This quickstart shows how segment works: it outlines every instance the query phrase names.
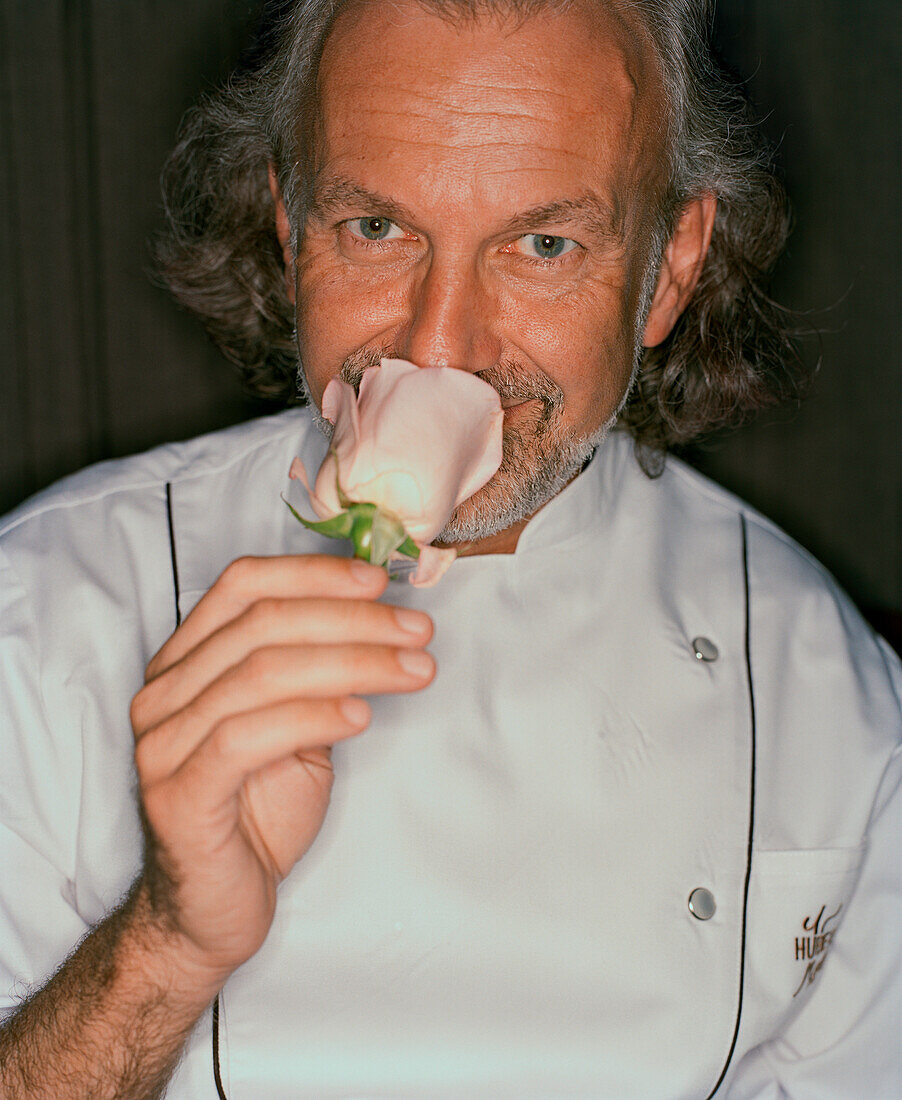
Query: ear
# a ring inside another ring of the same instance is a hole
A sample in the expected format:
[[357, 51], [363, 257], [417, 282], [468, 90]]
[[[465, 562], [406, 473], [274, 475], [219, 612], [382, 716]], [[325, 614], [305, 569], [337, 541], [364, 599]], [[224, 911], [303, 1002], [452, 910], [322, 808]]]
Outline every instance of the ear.
[[716, 211], [716, 198], [712, 195], [706, 194], [693, 200], [684, 208], [676, 228], [665, 250], [654, 296], [643, 335], [643, 345], [648, 348], [658, 345], [666, 339], [689, 302], [700, 277], [712, 235]]
[[283, 199], [281, 195], [273, 164], [270, 162], [268, 166], [268, 175], [269, 187], [273, 200], [275, 210], [276, 232], [282, 251], [287, 296], [290, 304], [295, 305], [295, 258], [291, 248], [291, 230]]

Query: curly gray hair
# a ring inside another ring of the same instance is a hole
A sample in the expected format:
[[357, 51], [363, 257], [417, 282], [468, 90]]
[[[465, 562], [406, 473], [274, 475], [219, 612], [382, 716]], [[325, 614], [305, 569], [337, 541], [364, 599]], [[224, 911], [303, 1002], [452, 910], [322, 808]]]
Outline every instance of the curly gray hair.
[[[634, 436], [650, 472], [663, 452], [802, 393], [806, 373], [795, 351], [788, 313], [767, 296], [767, 280], [789, 232], [786, 198], [743, 90], [714, 59], [710, 42], [714, 0], [609, 0], [639, 15], [659, 52], [669, 106], [666, 180], [657, 214], [656, 243], [660, 254], [686, 202], [707, 193], [717, 197], [717, 215], [710, 249], [697, 290], [667, 341], [642, 351], [635, 383], [619, 420]], [[273, 0], [265, 6], [258, 42], [232, 81], [188, 112], [162, 178], [167, 225], [154, 247], [158, 269], [179, 303], [198, 315], [224, 354], [239, 367], [248, 388], [257, 395], [291, 401], [298, 398], [293, 308], [288, 301], [267, 176], [268, 163], [274, 164], [296, 240], [302, 231], [311, 182], [309, 149], [314, 126], [319, 63], [330, 28], [348, 0]], [[573, 0], [419, 0], [447, 18], [473, 18], [498, 10], [525, 17], [548, 6], [565, 6]]]

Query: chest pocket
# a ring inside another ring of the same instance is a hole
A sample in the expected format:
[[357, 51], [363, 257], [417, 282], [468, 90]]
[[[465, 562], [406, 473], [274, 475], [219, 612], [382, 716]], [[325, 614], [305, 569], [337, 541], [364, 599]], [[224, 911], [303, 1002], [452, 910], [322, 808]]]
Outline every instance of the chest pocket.
[[858, 878], [866, 846], [851, 848], [809, 850], [761, 851], [754, 853], [747, 916], [746, 996], [743, 1007], [743, 1029], [748, 1047], [769, 1038], [799, 1013], [817, 988], [822, 968], [828, 965], [833, 943], [842, 937], [842, 923]]

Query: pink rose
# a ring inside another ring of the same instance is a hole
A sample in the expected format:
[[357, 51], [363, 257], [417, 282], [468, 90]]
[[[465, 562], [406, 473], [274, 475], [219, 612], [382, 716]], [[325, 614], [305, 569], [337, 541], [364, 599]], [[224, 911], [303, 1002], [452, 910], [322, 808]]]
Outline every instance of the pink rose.
[[[324, 391], [322, 413], [334, 426], [331, 449], [320, 469], [310, 496], [313, 509], [324, 520], [343, 514], [350, 502], [375, 504], [380, 512], [398, 521], [421, 552], [414, 584], [433, 583], [454, 557], [454, 552], [427, 547], [443, 528], [456, 507], [487, 483], [501, 463], [503, 414], [497, 392], [474, 375], [455, 368], [420, 368], [404, 360], [383, 359], [380, 367], [364, 371], [358, 397], [351, 386], [334, 378]], [[290, 475], [307, 483], [300, 461], [296, 459]]]

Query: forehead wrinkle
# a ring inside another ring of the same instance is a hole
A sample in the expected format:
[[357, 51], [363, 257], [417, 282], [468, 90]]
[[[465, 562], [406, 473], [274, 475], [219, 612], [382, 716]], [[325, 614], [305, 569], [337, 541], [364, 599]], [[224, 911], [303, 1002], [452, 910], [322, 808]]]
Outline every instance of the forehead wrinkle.
[[[429, 166], [431, 170], [440, 175], [446, 166], [456, 164], [483, 152], [495, 151], [514, 154], [516, 162], [467, 165], [483, 174], [493, 171], [508, 172], [515, 169], [537, 172], [552, 171], [563, 161], [584, 163], [591, 169], [598, 168], [598, 158], [583, 150], [566, 144], [545, 143], [532, 149], [516, 135], [497, 135], [492, 132], [468, 133], [452, 143], [447, 134], [431, 134], [428, 129], [420, 133], [415, 129], [399, 138], [390, 128], [383, 131], [362, 128], [348, 131], [350, 136], [362, 136], [373, 143], [381, 141], [391, 154], [397, 154], [400, 145], [405, 150], [438, 150], [442, 159]], [[330, 159], [362, 162], [370, 159], [356, 150], [331, 152], [327, 147], [323, 162], [327, 163]]]
[[[447, 106], [456, 92], [471, 93], [487, 104], [501, 97], [509, 97], [513, 102], [522, 103], [525, 98], [533, 99], [537, 97], [568, 102], [572, 98], [568, 93], [548, 87], [538, 87], [535, 81], [525, 77], [522, 81], [506, 83], [499, 81], [494, 74], [481, 81], [476, 81], [458, 77], [449, 80], [447, 73], [421, 64], [416, 73], [428, 75], [431, 79], [427, 86], [413, 80], [390, 79], [382, 78], [377, 91], [394, 94], [401, 93], [415, 100], [420, 99], [431, 105]], [[359, 87], [372, 94], [372, 85], [356, 73], [351, 73], [347, 77], [335, 80], [337, 89], [357, 95]], [[369, 110], [370, 101], [364, 101], [364, 107]], [[503, 113], [493, 109], [487, 113]]]
[[[406, 99], [403, 112], [406, 117], [434, 119], [427, 109], [437, 107], [465, 118], [479, 118], [509, 120], [523, 119], [534, 120], [542, 102], [555, 105], [561, 102], [585, 116], [597, 119], [597, 106], [588, 99], [582, 103], [574, 103], [572, 94], [526, 80], [506, 84], [488, 79], [482, 82], [460, 79], [448, 80], [447, 75], [421, 65], [420, 69], [433, 77], [431, 84], [426, 86], [413, 80], [381, 79], [377, 90], [366, 79], [358, 80], [356, 73], [335, 82], [334, 92], [350, 96], [360, 102], [362, 111], [371, 115], [400, 113], [396, 106], [379, 107], [372, 93], [387, 94], [392, 102], [397, 102], [399, 96]], [[606, 104], [612, 113], [628, 117], [627, 128], [632, 128], [638, 114], [639, 86], [629, 70], [624, 70], [624, 80], [614, 79], [625, 102], [623, 106], [606, 96]], [[423, 113], [416, 110], [416, 104], [423, 104]], [[613, 74], [606, 72], [605, 77], [609, 83]]]
[[[585, 113], [593, 128], [584, 141], [570, 144], [555, 144], [555, 117], [550, 113], [547, 119], [548, 126], [541, 141], [531, 132], [543, 117], [540, 110], [502, 112], [488, 109], [468, 112], [444, 105], [443, 126], [438, 130], [434, 114], [368, 104], [353, 121], [344, 123], [339, 134], [329, 134], [328, 119], [322, 136], [321, 156], [327, 160], [331, 139], [347, 139], [352, 136], [393, 146], [399, 142], [408, 147], [439, 150], [445, 161], [452, 160], [453, 154], [489, 150], [523, 152], [525, 146], [532, 144], [544, 157], [553, 154], [564, 159], [585, 161], [591, 168], [598, 168], [600, 157], [611, 155], [606, 152], [616, 140], [617, 122]], [[530, 128], [524, 141], [516, 127], [519, 123]], [[499, 119], [508, 125], [506, 131], [499, 133], [495, 124]], [[403, 121], [403, 132], [399, 133], [395, 124]]]
[[[573, 105], [571, 96], [564, 93], [522, 85], [502, 89], [509, 94], [509, 104], [499, 100], [496, 87], [467, 86], [474, 93], [472, 97], [460, 97], [455, 94], [460, 88], [455, 84], [437, 84], [434, 91], [413, 83], [385, 81], [381, 83], [376, 96], [367, 81], [358, 86], [353, 80], [334, 90], [340, 95], [348, 96], [360, 103], [359, 118], [403, 120], [405, 130], [420, 123], [433, 128], [436, 123], [435, 108], [440, 109], [446, 125], [458, 121], [462, 124], [482, 122], [487, 125], [500, 123], [533, 125], [544, 117], [553, 126], [557, 120], [557, 109], [560, 102], [578, 110], [578, 114], [588, 121], [596, 132], [607, 132], [617, 128], [616, 118], [599, 119], [595, 106], [590, 103]], [[630, 130], [635, 120], [635, 106], [632, 102], [625, 112], [618, 108], [617, 113]], [[330, 116], [326, 110], [323, 120], [326, 131], [330, 128]], [[379, 99], [380, 94], [386, 96], [387, 102]]]
[[[546, 94], [546, 89], [524, 88], [521, 100], [513, 98], [509, 109], [487, 97], [484, 102], [468, 104], [447, 93], [455, 91], [453, 87], [437, 88], [434, 93], [406, 82], [386, 83], [379, 88], [380, 93], [394, 92], [394, 101], [407, 99], [402, 106], [386, 105], [371, 94], [362, 97], [352, 81], [336, 92], [361, 101], [359, 113], [341, 127], [343, 133], [334, 133], [329, 112], [325, 112], [322, 122], [323, 153], [327, 153], [332, 138], [347, 137], [347, 130], [364, 132], [367, 139], [395, 143], [400, 138], [406, 144], [426, 149], [435, 148], [447, 158], [452, 146], [474, 150], [496, 148], [501, 151], [516, 149], [520, 130], [525, 126], [530, 141], [536, 140], [529, 130], [545, 119], [549, 127], [541, 144], [542, 153], [586, 160], [597, 167], [599, 158], [608, 159], [619, 143], [618, 134], [631, 135], [629, 145], [635, 147], [619, 152], [629, 161], [642, 156], [640, 106], [635, 96], [629, 96], [627, 103], [611, 102], [609, 111], [600, 113], [592, 102], [572, 104], [571, 97], [564, 93]], [[553, 138], [557, 121], [557, 100], [569, 104], [586, 130], [585, 141], [555, 148]], [[436, 134], [436, 107], [444, 120], [442, 130]], [[395, 132], [398, 122], [403, 122], [403, 133]], [[507, 134], [498, 134], [498, 127], [506, 128]]]
[[403, 117], [405, 124], [409, 125], [412, 121], [425, 120], [429, 125], [434, 126], [436, 117], [427, 109], [430, 103], [453, 115], [462, 119], [512, 122], [517, 121], [535, 122], [541, 117], [538, 109], [528, 109], [522, 105], [519, 109], [502, 110], [494, 105], [474, 108], [470, 108], [436, 97], [432, 99], [419, 94], [416, 98], [428, 100], [420, 112], [411, 105], [405, 105], [403, 112], [393, 106], [381, 107], [372, 103], [367, 104], [364, 110], [367, 117], [377, 118], [381, 116], [392, 118]]

